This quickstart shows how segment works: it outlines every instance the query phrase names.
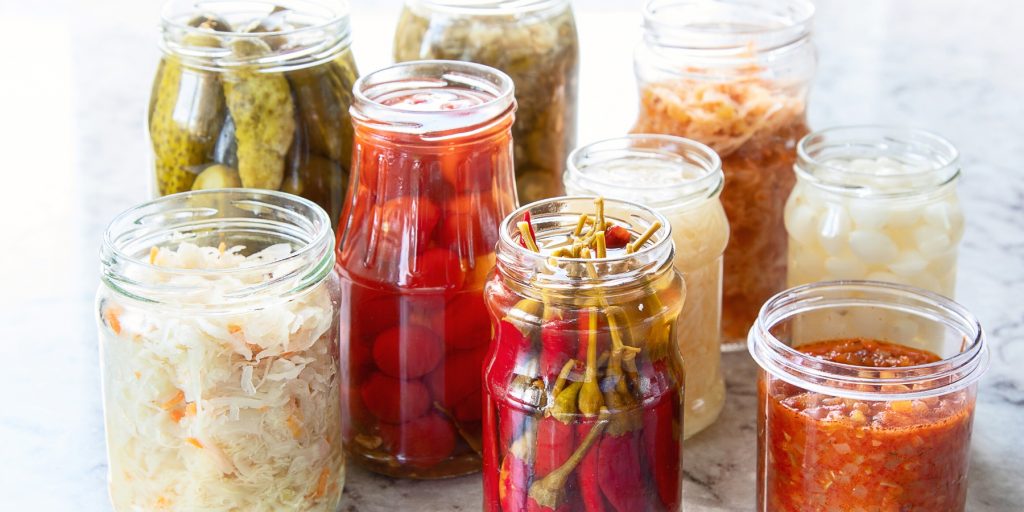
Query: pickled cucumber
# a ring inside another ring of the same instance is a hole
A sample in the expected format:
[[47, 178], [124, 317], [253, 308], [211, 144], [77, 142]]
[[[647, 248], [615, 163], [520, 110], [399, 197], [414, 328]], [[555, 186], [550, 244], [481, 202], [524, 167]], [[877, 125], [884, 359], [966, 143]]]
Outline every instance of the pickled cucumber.
[[306, 126], [310, 149], [318, 154], [340, 162], [346, 162], [350, 159], [353, 134], [348, 108], [352, 103], [351, 90], [356, 78], [355, 64], [350, 52], [346, 51], [335, 60], [325, 65], [294, 71], [288, 75], [302, 123]]
[[236, 170], [225, 165], [218, 164], [214, 164], [205, 168], [196, 178], [192, 185], [192, 190], [196, 190], [226, 188], [236, 188], [241, 187], [241, 181]]
[[[228, 109], [234, 121], [237, 147], [238, 170], [243, 186], [250, 188], [279, 189], [284, 176], [284, 160], [292, 141], [296, 126], [294, 115], [295, 109], [288, 82], [282, 73], [263, 72], [251, 64], [227, 70], [224, 77], [224, 92]], [[230, 46], [234, 54], [241, 59], [248, 59], [269, 53], [271, 49], [265, 42], [254, 39], [240, 39], [232, 42]]]

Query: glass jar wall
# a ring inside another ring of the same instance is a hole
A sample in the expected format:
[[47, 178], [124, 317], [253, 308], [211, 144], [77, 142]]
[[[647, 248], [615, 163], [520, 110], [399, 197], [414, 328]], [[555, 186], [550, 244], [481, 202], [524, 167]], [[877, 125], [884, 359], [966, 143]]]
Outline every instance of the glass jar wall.
[[799, 510], [923, 510], [964, 511], [967, 491], [970, 443], [978, 380], [987, 367], [988, 349], [979, 323], [965, 308], [937, 294], [901, 285], [867, 281], [844, 281], [809, 284], [780, 294], [767, 302], [750, 334], [748, 348], [761, 368], [758, 385], [758, 511]]
[[956, 277], [957, 246], [963, 234], [964, 220], [956, 190], [959, 172], [957, 151], [948, 141], [922, 130], [877, 126], [833, 128], [811, 134], [801, 141], [798, 148], [799, 159], [795, 167], [797, 182], [786, 206], [785, 220], [789, 237], [788, 281], [791, 286], [830, 279], [867, 279], [908, 284], [953, 297]]
[[355, 127], [353, 178], [339, 230], [338, 267], [342, 277], [341, 334], [343, 391], [348, 398], [345, 414], [347, 446], [353, 460], [374, 471], [398, 477], [439, 478], [472, 472], [480, 469], [481, 369], [491, 334], [482, 289], [493, 264], [498, 224], [516, 206], [512, 157], [511, 127], [515, 104], [511, 79], [500, 71], [477, 64], [449, 61], [421, 61], [400, 64], [367, 75], [357, 82], [352, 113]]
[[[680, 510], [683, 397], [682, 363], [678, 349], [678, 319], [686, 293], [680, 276], [674, 269], [671, 233], [665, 217], [635, 203], [580, 196], [545, 200], [525, 206], [505, 219], [500, 229], [497, 266], [485, 289], [495, 334], [484, 373], [484, 509], [490, 511], [552, 510], [567, 511], [608, 510]], [[624, 230], [620, 237], [604, 230], [606, 221]]]
[[279, 192], [236, 190], [171, 194], [118, 215], [106, 230], [102, 250], [102, 280], [96, 301], [111, 498], [115, 511], [170, 510], [335, 511], [340, 502], [344, 478], [338, 374], [337, 319], [338, 283], [334, 273], [333, 231], [326, 213], [312, 202]]
[[349, 118], [351, 90], [358, 74], [350, 49], [350, 31], [347, 5], [317, 0], [244, 1], [212, 0], [207, 1], [173, 0], [164, 8], [161, 45], [163, 56], [152, 87], [148, 116], [148, 131], [153, 153], [155, 189], [158, 196], [190, 190], [238, 187], [279, 190], [303, 196], [322, 206], [336, 225], [347, 185], [351, 156], [352, 127]]
[[671, 134], [705, 143], [720, 155], [726, 181], [721, 197], [730, 225], [730, 240], [725, 252], [722, 330], [726, 348], [738, 348], [763, 302], [785, 286], [786, 242], [782, 213], [794, 181], [791, 168], [796, 158], [795, 145], [806, 133], [806, 94], [815, 68], [815, 53], [809, 36], [814, 6], [805, 0], [789, 0], [767, 4], [750, 0], [738, 1], [651, 0], [646, 6], [644, 38], [634, 55], [641, 102], [633, 132]]
[[720, 368], [721, 357], [719, 348], [721, 309], [722, 257], [729, 235], [728, 223], [719, 198], [723, 181], [720, 159], [710, 148], [694, 141], [666, 135], [633, 135], [582, 146], [571, 154], [564, 177], [568, 194], [593, 194], [633, 201], [655, 209], [667, 218], [671, 226], [675, 252], [674, 266], [685, 279], [687, 294], [680, 318], [678, 336], [685, 369], [686, 411], [684, 438], [704, 429], [716, 419], [725, 401], [725, 388]]
[[515, 84], [518, 109], [513, 129], [518, 197], [523, 204], [562, 194], [560, 174], [567, 155], [576, 143], [577, 107], [578, 41], [571, 4], [568, 0], [407, 0], [395, 34], [394, 57], [398, 62], [421, 59], [446, 59], [476, 62], [497, 68], [511, 76]]

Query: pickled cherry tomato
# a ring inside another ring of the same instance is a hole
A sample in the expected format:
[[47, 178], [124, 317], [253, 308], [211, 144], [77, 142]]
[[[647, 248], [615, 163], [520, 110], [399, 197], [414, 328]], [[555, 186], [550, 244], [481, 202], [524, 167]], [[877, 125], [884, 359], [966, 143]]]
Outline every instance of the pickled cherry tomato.
[[431, 372], [439, 363], [444, 355], [444, 346], [440, 339], [429, 329], [416, 325], [407, 325], [402, 328], [394, 327], [384, 331], [376, 338], [373, 347], [373, 358], [380, 370], [389, 376], [402, 379], [416, 378]]
[[445, 335], [445, 343], [449, 348], [460, 349], [468, 349], [489, 344], [491, 335], [490, 317], [482, 295], [477, 293], [465, 293], [448, 303], [444, 313]]
[[417, 257], [415, 265], [406, 285], [413, 288], [432, 288], [445, 289], [449, 291], [456, 291], [462, 288], [465, 278], [465, 273], [462, 268], [462, 264], [456, 254], [446, 249], [436, 248], [427, 250]]
[[440, 210], [430, 199], [420, 197], [401, 196], [389, 200], [380, 207], [380, 235], [384, 250], [388, 253], [397, 253], [403, 246], [403, 241], [408, 236], [414, 237], [415, 243], [412, 247], [418, 252], [423, 252], [428, 246], [440, 218]]
[[486, 348], [468, 351], [454, 351], [446, 354], [444, 363], [424, 379], [432, 394], [434, 400], [442, 404], [445, 408], [452, 409], [474, 392], [479, 390], [481, 386], [482, 367], [486, 354]]
[[424, 384], [417, 380], [404, 381], [390, 377], [380, 372], [374, 372], [360, 388], [360, 397], [367, 410], [380, 420], [389, 423], [397, 424], [407, 422], [420, 417], [427, 413], [431, 407], [430, 392]]
[[384, 443], [392, 452], [397, 454], [399, 460], [417, 468], [429, 468], [438, 464], [448, 457], [455, 450], [456, 432], [448, 420], [436, 413], [432, 413], [399, 426], [387, 425], [381, 425], [380, 432]]

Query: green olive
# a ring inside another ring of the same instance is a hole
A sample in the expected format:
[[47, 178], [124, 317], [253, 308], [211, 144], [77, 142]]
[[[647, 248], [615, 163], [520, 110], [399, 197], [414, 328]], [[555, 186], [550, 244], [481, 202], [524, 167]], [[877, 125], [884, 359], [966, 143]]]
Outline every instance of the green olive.
[[214, 189], [225, 188], [236, 188], [241, 187], [242, 183], [238, 173], [235, 169], [221, 164], [213, 164], [203, 170], [196, 178], [192, 186], [192, 190]]

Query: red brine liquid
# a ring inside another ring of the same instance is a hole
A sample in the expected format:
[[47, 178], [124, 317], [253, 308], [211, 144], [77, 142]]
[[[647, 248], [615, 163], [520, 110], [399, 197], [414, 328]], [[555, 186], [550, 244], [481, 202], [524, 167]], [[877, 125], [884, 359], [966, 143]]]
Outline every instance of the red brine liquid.
[[[342, 281], [341, 326], [342, 376], [346, 447], [351, 459], [373, 471], [397, 477], [440, 478], [469, 473], [480, 469], [482, 404], [481, 371], [492, 330], [481, 290], [493, 265], [498, 222], [515, 207], [510, 130], [513, 105], [493, 118], [473, 121], [471, 110], [494, 99], [484, 92], [455, 86], [416, 88], [417, 80], [409, 80], [407, 90], [399, 83], [373, 100], [373, 106], [386, 114], [385, 121], [356, 115], [352, 182], [340, 226], [336, 265]], [[439, 134], [406, 129], [410, 126], [431, 124], [439, 120], [451, 129]], [[467, 117], [465, 121], [442, 118], [445, 114]]]

